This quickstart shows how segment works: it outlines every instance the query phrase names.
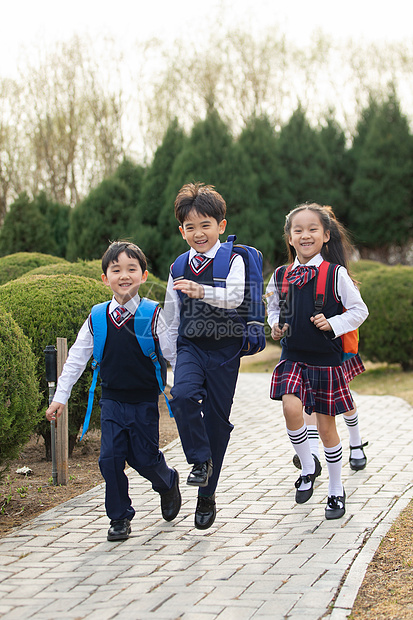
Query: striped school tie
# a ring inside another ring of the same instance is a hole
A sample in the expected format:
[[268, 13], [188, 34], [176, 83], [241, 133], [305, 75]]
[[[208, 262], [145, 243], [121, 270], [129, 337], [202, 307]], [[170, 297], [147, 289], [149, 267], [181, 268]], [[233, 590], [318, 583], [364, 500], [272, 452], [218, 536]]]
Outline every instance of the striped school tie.
[[318, 271], [318, 268], [314, 266], [299, 266], [292, 270], [286, 277], [287, 281], [291, 284], [295, 285], [299, 288], [301, 288], [317, 275]]

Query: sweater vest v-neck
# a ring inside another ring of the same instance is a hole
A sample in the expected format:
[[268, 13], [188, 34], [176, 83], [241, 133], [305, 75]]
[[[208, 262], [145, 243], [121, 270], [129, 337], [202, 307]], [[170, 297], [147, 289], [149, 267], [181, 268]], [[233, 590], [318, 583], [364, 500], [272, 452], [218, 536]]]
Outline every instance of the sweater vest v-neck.
[[[314, 278], [301, 288], [290, 284], [286, 316], [285, 320], [290, 326], [286, 337], [281, 339], [282, 351], [281, 358], [316, 366], [336, 366], [341, 365], [342, 347], [340, 338], [336, 338], [333, 331], [320, 331], [310, 320], [314, 312], [314, 290], [316, 279]], [[327, 318], [343, 313], [343, 306], [337, 298], [335, 290], [335, 283], [328, 279], [326, 286], [326, 301], [321, 313]], [[281, 286], [282, 275], [278, 272], [278, 286]]]
[[[242, 345], [243, 327], [238, 320], [234, 311], [214, 306], [199, 299], [193, 299], [184, 294], [181, 307], [180, 318], [179, 335], [191, 340], [196, 345], [205, 350], [214, 350], [234, 344]], [[198, 273], [194, 273], [188, 262], [184, 274], [184, 278], [202, 285], [214, 286], [213, 279], [213, 259], [210, 259], [205, 268]]]
[[102, 397], [108, 399], [126, 403], [153, 402], [158, 400], [159, 390], [153, 363], [141, 350], [134, 331], [134, 317], [132, 316], [120, 326], [115, 325], [108, 313], [107, 315], [107, 336], [103, 355], [100, 367]]

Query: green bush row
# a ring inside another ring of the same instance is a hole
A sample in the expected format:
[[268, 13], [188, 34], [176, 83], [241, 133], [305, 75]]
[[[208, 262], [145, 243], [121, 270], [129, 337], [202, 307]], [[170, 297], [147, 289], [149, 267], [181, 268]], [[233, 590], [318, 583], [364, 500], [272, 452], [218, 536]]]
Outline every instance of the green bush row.
[[[67, 338], [69, 349], [93, 305], [110, 298], [111, 292], [101, 281], [100, 261], [70, 263], [45, 255], [20, 253], [0, 259], [0, 274], [5, 261], [11, 281], [0, 286], [0, 303], [4, 319], [0, 326], [1, 335], [0, 368], [0, 463], [13, 456], [35, 427], [46, 440], [46, 455], [50, 458], [50, 426], [44, 419], [44, 411], [48, 402], [48, 391], [45, 378], [44, 349], [48, 345], [55, 344], [57, 337]], [[413, 368], [413, 304], [412, 300], [413, 280], [413, 268], [402, 266], [391, 267], [369, 261], [360, 261], [351, 265], [351, 271], [360, 284], [361, 293], [371, 314], [360, 330], [360, 353], [364, 360], [398, 363], [405, 369]], [[71, 453], [83, 421], [92, 374], [89, 366], [74, 388], [69, 404], [69, 444]], [[165, 293], [165, 283], [151, 275], [141, 289], [142, 295], [162, 301]], [[96, 427], [99, 423], [99, 411], [95, 403], [91, 424]], [[99, 390], [94, 401], [98, 402]], [[10, 432], [11, 426], [16, 432]]]
[[0, 315], [0, 475], [2, 474], [9, 460], [16, 457], [21, 447], [25, 445], [40, 419], [41, 415], [38, 408], [40, 397], [36, 372], [36, 363], [35, 356], [31, 349], [29, 340], [8, 312], [2, 311]]

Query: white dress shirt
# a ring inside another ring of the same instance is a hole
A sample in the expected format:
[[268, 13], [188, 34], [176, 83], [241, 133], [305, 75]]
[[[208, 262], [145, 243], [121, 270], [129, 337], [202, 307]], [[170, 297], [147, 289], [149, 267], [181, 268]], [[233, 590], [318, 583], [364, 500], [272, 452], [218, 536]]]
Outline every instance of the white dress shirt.
[[[351, 279], [345, 267], [340, 266], [338, 270], [337, 285], [337, 293], [346, 311], [341, 314], [331, 317], [327, 319], [336, 337], [340, 336], [356, 329], [365, 321], [369, 313], [366, 305], [362, 299], [359, 291], [357, 287]], [[272, 329], [274, 324], [278, 323], [279, 315], [279, 296], [278, 289], [274, 281], [274, 275], [272, 275], [266, 289], [267, 301], [267, 320]], [[321, 254], [317, 254], [304, 266], [319, 266], [323, 260]], [[301, 265], [297, 258], [296, 258], [293, 264], [293, 269]]]
[[[237, 254], [232, 261], [229, 273], [226, 280], [226, 287], [215, 287], [211, 285], [202, 285], [204, 289], [204, 298], [199, 300], [200, 301], [216, 307], [228, 309], [234, 309], [241, 305], [244, 299], [245, 279], [245, 267], [244, 262], [241, 256]], [[176, 345], [180, 321], [180, 310], [182, 304], [178, 292], [173, 289], [173, 279], [170, 272], [168, 280], [164, 306], [165, 319], [169, 330], [170, 343], [174, 350], [173, 360], [171, 360], [172, 369], [174, 369], [176, 357]], [[216, 244], [203, 255], [209, 258], [214, 258], [221, 244], [219, 239]], [[189, 252], [188, 263], [197, 253], [192, 247]]]
[[[75, 342], [71, 347], [61, 375], [58, 380], [57, 387], [53, 400], [62, 404], [66, 404], [70, 396], [71, 391], [74, 385], [82, 374], [93, 352], [94, 339], [90, 329], [88, 317], [80, 329]], [[174, 348], [171, 347], [169, 335], [163, 312], [159, 311], [154, 329], [155, 333], [159, 340], [159, 344], [164, 357], [169, 360], [173, 357]], [[137, 293], [135, 296], [123, 305], [133, 316], [140, 302], [140, 297]], [[113, 296], [109, 306], [109, 313], [111, 313], [120, 305]]]

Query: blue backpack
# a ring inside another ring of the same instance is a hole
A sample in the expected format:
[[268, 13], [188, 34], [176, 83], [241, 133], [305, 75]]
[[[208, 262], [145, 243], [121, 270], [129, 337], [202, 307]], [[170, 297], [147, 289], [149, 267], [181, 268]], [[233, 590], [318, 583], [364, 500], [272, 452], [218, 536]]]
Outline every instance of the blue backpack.
[[[150, 357], [155, 367], [155, 372], [159, 387], [165, 398], [169, 411], [171, 417], [173, 417], [168, 399], [165, 393], [166, 375], [165, 370], [166, 366], [159, 347], [159, 352], [160, 360], [156, 353], [155, 344], [151, 330], [153, 316], [158, 306], [157, 302], [143, 297], [134, 315], [134, 326], [135, 334], [141, 349], [145, 356]], [[107, 308], [110, 302], [108, 301], [93, 306], [91, 312], [91, 319], [94, 339], [93, 358], [92, 364], [93, 374], [92, 383], [89, 392], [88, 403], [82, 433], [80, 440], [82, 439], [88, 428], [93, 407], [94, 393], [96, 385], [107, 336]]]
[[[241, 255], [244, 261], [245, 269], [245, 280], [244, 299], [241, 305], [235, 310], [228, 310], [230, 316], [241, 323], [243, 327], [243, 341], [240, 356], [252, 355], [264, 349], [266, 344], [264, 328], [265, 322], [265, 306], [263, 300], [263, 262], [262, 253], [254, 247], [238, 244], [234, 245], [236, 235], [230, 235], [226, 242], [222, 243], [213, 260], [213, 276], [214, 286], [226, 288], [226, 281], [230, 267], [230, 260], [233, 253]], [[172, 266], [172, 276], [174, 280], [183, 278], [189, 255], [189, 250], [176, 258]], [[181, 298], [183, 294], [179, 291]]]

